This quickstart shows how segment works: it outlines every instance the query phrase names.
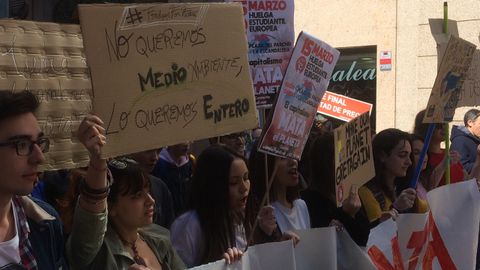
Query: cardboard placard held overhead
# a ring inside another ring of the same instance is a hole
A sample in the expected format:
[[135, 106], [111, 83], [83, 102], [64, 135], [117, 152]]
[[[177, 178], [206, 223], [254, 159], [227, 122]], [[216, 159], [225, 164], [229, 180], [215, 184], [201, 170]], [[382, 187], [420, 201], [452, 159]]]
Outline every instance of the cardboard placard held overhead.
[[452, 121], [460, 96], [462, 85], [468, 71], [473, 58], [476, 47], [474, 44], [454, 36], [450, 36], [450, 38], [444, 55], [441, 62], [440, 66], [428, 103], [423, 123], [443, 123]]
[[226, 0], [226, 2], [237, 2], [242, 3], [245, 19], [245, 25], [248, 43], [248, 51], [249, 61], [256, 101], [257, 108], [269, 108], [274, 105], [275, 97], [280, 88], [287, 69], [295, 40], [294, 27], [294, 0], [273, 1], [269, 0]]
[[79, 5], [80, 22], [84, 33], [86, 53], [91, 70], [94, 93], [94, 111], [104, 120], [107, 131], [107, 145], [104, 150], [105, 157], [111, 157], [244, 130], [256, 127], [257, 123], [255, 103], [247, 58], [247, 47], [241, 4], [154, 4], [132, 5], [106, 4], [102, 5]]
[[87, 150], [76, 140], [76, 133], [78, 126], [84, 117], [92, 112], [92, 88], [88, 69], [84, 55], [82, 34], [78, 25], [69, 25], [13, 20], [0, 20], [0, 83], [0, 90], [18, 91], [27, 90], [36, 95], [40, 102], [40, 106], [36, 114], [41, 130], [50, 140], [50, 151], [45, 154], [46, 162], [40, 166], [42, 170], [68, 169], [87, 165], [89, 158]]
[[302, 31], [299, 36], [277, 99], [273, 114], [270, 118], [270, 123], [264, 132], [260, 141], [259, 150], [263, 152], [278, 156], [299, 160], [308, 137], [319, 104], [328, 86], [332, 72], [338, 59], [340, 54], [338, 50]]
[[371, 135], [369, 111], [356, 118], [334, 130], [335, 166], [335, 181], [337, 206], [341, 206], [344, 199], [347, 198], [352, 186], [357, 189], [375, 176]]

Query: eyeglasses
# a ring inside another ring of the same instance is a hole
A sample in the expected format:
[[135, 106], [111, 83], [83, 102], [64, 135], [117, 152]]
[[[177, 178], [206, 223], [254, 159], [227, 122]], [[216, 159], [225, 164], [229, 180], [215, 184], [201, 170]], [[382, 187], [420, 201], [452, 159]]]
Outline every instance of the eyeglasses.
[[34, 145], [38, 145], [43, 154], [49, 151], [49, 147], [50, 143], [49, 139], [47, 138], [42, 137], [35, 141], [31, 141], [33, 140], [27, 138], [17, 139], [12, 141], [0, 143], [0, 147], [11, 146], [15, 146], [17, 155], [22, 156], [28, 156], [32, 153]]

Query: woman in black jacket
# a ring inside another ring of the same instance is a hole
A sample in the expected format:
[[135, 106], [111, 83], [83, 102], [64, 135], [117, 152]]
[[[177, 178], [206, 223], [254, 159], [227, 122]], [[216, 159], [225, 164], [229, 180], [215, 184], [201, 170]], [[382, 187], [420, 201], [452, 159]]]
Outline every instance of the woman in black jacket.
[[361, 205], [357, 190], [353, 189], [343, 203], [342, 207], [337, 207], [336, 203], [335, 188], [335, 169], [334, 146], [334, 138], [333, 133], [329, 132], [321, 135], [313, 142], [309, 151], [311, 169], [310, 186], [302, 193], [302, 197], [306, 203], [310, 214], [312, 228], [319, 227], [324, 227], [334, 225], [339, 225], [344, 227], [355, 242], [360, 246], [366, 246], [369, 234], [370, 228], [369, 222], [364, 213], [360, 211]]

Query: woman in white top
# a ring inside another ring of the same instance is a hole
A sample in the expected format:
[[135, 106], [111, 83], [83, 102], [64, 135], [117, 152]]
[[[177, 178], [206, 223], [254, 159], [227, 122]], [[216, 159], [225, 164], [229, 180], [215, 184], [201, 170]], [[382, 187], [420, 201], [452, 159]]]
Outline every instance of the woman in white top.
[[[305, 203], [300, 197], [300, 175], [298, 171], [298, 162], [292, 159], [288, 159], [267, 155], [269, 179], [273, 173], [275, 165], [277, 168], [271, 188], [269, 192], [269, 196], [279, 228], [282, 232], [306, 229], [310, 229], [310, 219], [307, 207]], [[266, 187], [265, 170], [265, 154], [253, 150], [250, 157], [249, 164], [252, 182], [252, 193], [260, 202], [264, 196]]]
[[[218, 146], [212, 146], [203, 151], [198, 158], [193, 179], [189, 210], [175, 220], [171, 227], [171, 242], [188, 268], [225, 258], [227, 263], [239, 259], [247, 245], [247, 241], [254, 219], [247, 209], [247, 203], [250, 187], [249, 173], [244, 158], [226, 147]], [[258, 212], [260, 233], [265, 235], [264, 240], [269, 241], [268, 237], [272, 237], [276, 226], [275, 218], [270, 208], [264, 208]]]

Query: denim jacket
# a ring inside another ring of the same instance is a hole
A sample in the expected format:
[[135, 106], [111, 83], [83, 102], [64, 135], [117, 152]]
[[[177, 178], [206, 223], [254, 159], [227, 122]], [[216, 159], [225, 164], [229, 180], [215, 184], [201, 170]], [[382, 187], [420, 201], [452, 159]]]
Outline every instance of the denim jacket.
[[64, 241], [63, 237], [62, 224], [58, 215], [54, 209], [51, 206], [44, 202], [27, 196], [19, 196], [18, 199], [25, 212], [30, 230], [28, 237], [31, 244], [33, 254], [37, 262], [38, 269], [64, 270], [68, 269], [64, 256]]

